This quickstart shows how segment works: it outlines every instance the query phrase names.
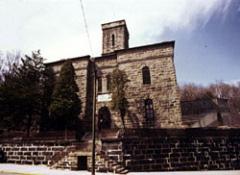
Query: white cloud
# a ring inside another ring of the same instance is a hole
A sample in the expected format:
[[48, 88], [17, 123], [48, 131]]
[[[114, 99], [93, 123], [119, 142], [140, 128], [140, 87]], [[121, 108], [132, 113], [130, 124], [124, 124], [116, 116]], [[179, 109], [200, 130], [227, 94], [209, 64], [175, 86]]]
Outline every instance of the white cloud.
[[[84, 27], [80, 4], [80, 0], [1, 0], [0, 5], [0, 19], [1, 23], [0, 34], [0, 50], [6, 50], [19, 49], [26, 53], [32, 50], [41, 49], [43, 56], [55, 60], [64, 57], [70, 57], [90, 54], [90, 52]], [[153, 42], [157, 42], [154, 37], [162, 35], [166, 29], [170, 29], [174, 31], [181, 29], [185, 29], [192, 32], [196, 27], [201, 27], [205, 25], [214, 13], [226, 14], [231, 0], [157, 0], [100, 0], [83, 0], [88, 23], [89, 31], [91, 39], [94, 55], [101, 55], [101, 23], [107, 22], [120, 19], [126, 19], [130, 33], [130, 46], [140, 45]]]
[[228, 81], [224, 82], [231, 85], [240, 86], [240, 79], [235, 79], [233, 80]]

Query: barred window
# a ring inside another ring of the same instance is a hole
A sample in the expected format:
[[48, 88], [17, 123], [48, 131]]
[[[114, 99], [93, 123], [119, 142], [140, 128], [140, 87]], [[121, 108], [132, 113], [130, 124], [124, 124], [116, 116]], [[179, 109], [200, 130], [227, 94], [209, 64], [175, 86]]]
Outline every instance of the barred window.
[[111, 85], [111, 75], [108, 74], [106, 77], [107, 83], [107, 91], [110, 91]]
[[154, 118], [154, 112], [152, 99], [146, 99], [144, 100], [145, 110], [145, 115], [146, 121], [152, 121]]
[[112, 34], [112, 47], [116, 46], [115, 45], [115, 36], [116, 35]]
[[143, 84], [151, 84], [150, 70], [149, 69], [147, 66], [144, 66], [142, 69]]
[[98, 92], [102, 92], [102, 78], [100, 76], [98, 79]]

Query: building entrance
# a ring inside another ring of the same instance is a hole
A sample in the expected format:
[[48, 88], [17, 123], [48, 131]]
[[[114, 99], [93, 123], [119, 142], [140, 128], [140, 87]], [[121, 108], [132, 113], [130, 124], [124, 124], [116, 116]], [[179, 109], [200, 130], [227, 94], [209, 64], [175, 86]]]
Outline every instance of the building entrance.
[[79, 156], [78, 159], [78, 170], [87, 170], [88, 166], [87, 168], [87, 156]]
[[109, 107], [103, 106], [105, 107], [101, 107], [98, 112], [98, 128], [99, 130], [104, 129], [110, 129], [111, 127], [111, 114], [108, 108]]

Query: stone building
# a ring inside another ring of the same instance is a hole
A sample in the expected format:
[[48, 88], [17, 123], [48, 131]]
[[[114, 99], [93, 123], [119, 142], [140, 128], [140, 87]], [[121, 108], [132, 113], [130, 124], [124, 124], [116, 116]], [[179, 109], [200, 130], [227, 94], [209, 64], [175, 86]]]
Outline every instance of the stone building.
[[228, 99], [224, 98], [201, 98], [203, 99], [199, 99], [188, 101], [181, 101], [182, 120], [182, 124], [187, 127], [194, 128], [210, 127], [213, 128], [219, 127], [224, 128], [228, 127], [231, 128], [238, 128], [240, 125], [239, 119], [239, 115], [230, 111]]
[[[129, 35], [125, 20], [102, 24], [103, 36], [103, 50], [102, 55], [94, 59], [101, 75], [98, 79], [97, 94], [97, 115], [98, 123], [103, 120], [106, 125], [99, 127], [103, 129], [97, 135], [95, 144], [96, 148], [95, 153], [96, 158], [95, 167], [97, 171], [110, 172], [117, 174], [125, 174], [131, 171], [171, 171], [216, 170], [229, 170], [240, 169], [239, 155], [240, 133], [239, 128], [232, 129], [222, 128], [185, 128], [181, 125], [192, 127], [203, 123], [210, 120], [205, 120], [208, 115], [224, 124], [226, 108], [225, 107], [226, 101], [221, 99], [182, 102], [180, 108], [180, 100], [178, 92], [173, 58], [174, 54], [174, 41], [160, 43], [138, 47], [128, 48]], [[75, 170], [92, 170], [92, 150], [91, 133], [87, 131], [78, 143], [73, 135], [71, 140], [66, 140], [53, 134], [43, 132], [33, 138], [16, 137], [16, 133], [10, 140], [9, 135], [0, 137], [0, 147], [6, 154], [7, 162], [23, 164], [47, 164], [53, 168], [67, 168]], [[80, 116], [86, 125], [91, 126], [91, 114], [93, 94], [92, 78], [91, 74], [93, 63], [90, 56], [71, 58], [46, 64], [52, 67], [57, 75], [64, 62], [69, 59], [75, 68], [76, 76], [76, 81], [79, 87], [79, 96], [82, 102], [83, 111]], [[126, 89], [126, 99], [130, 103], [123, 123], [116, 111], [111, 110], [111, 93], [109, 86], [112, 71], [117, 68], [124, 71], [129, 79]], [[194, 119], [198, 118], [198, 122], [187, 121], [190, 117]], [[118, 132], [123, 126], [125, 122], [125, 132]], [[180, 117], [182, 108], [183, 119]], [[199, 113], [202, 117], [199, 121]]]
[[[129, 48], [129, 34], [125, 20], [118, 21], [102, 24], [102, 55], [94, 58], [96, 64], [102, 75], [98, 79], [96, 112], [98, 121], [107, 120], [103, 122], [108, 124], [103, 128], [105, 129], [122, 128], [124, 122], [126, 128], [138, 128], [147, 127], [156, 128], [181, 127], [181, 115], [180, 100], [177, 88], [177, 84], [174, 63], [174, 41], [170, 41], [147, 45]], [[60, 71], [62, 63], [67, 60], [71, 60], [76, 72], [76, 81], [80, 89], [79, 96], [82, 102], [83, 113], [81, 114], [81, 118], [90, 125], [91, 117], [90, 113], [92, 104], [92, 84], [91, 74], [89, 73], [91, 66], [91, 56], [82, 56], [84, 57], [71, 58], [49, 63], [47, 64], [52, 67], [57, 74]], [[129, 106], [123, 121], [117, 112], [111, 109], [111, 93], [109, 89], [110, 79], [112, 71], [117, 68], [123, 70], [126, 74], [129, 81], [126, 88], [126, 96]]]

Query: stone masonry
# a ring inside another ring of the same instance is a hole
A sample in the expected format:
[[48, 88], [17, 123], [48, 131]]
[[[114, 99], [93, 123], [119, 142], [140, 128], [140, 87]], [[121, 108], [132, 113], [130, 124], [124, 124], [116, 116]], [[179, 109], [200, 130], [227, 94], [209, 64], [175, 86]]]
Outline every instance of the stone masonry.
[[[76, 75], [76, 82], [79, 87], [79, 97], [82, 103], [82, 111], [80, 117], [85, 125], [91, 126], [91, 116], [93, 88], [92, 84], [93, 80], [91, 74], [93, 66], [92, 59], [100, 71], [100, 77], [98, 78], [96, 111], [97, 115], [97, 124], [100, 120], [109, 120], [110, 124], [107, 128], [101, 128], [101, 132], [97, 131], [96, 152], [96, 170], [101, 171], [111, 171], [115, 173], [126, 173], [129, 171], [166, 171], [189, 170], [209, 170], [240, 169], [240, 129], [212, 129], [206, 128], [190, 129], [182, 128], [180, 101], [177, 85], [176, 74], [174, 64], [174, 50], [175, 42], [171, 41], [136, 47], [129, 48], [128, 43], [129, 35], [125, 20], [123, 20], [107, 23], [102, 25], [103, 37], [103, 47], [102, 56], [93, 58], [86, 56], [66, 59], [46, 64], [47, 66], [51, 66], [58, 77], [62, 64], [67, 60], [71, 61], [75, 69]], [[47, 140], [39, 139], [35, 141], [27, 141], [15, 139], [4, 141], [0, 137], [0, 146], [6, 155], [7, 162], [23, 164], [48, 164], [53, 167], [58, 168], [85, 169], [91, 170], [91, 133], [87, 131], [80, 142], [76, 142], [70, 141], [65, 143], [63, 138], [59, 140], [53, 139], [52, 143]], [[109, 76], [115, 68], [125, 71], [129, 81], [126, 88], [126, 98], [129, 104], [125, 117], [123, 122], [117, 111], [111, 110], [111, 92], [108, 87], [110, 81]]]
[[123, 152], [125, 156], [125, 165], [129, 171], [173, 171], [206, 170], [227, 170], [240, 169], [240, 153], [239, 149], [240, 145], [239, 129], [199, 129], [158, 129], [160, 130], [152, 129], [130, 130], [126, 131], [123, 141]]
[[103, 39], [103, 46], [102, 44], [103, 54], [105, 54], [110, 53], [116, 50], [124, 49], [128, 48], [129, 33], [124, 20], [119, 20], [121, 21], [109, 22], [111, 23], [102, 24]]
[[[97, 66], [100, 70], [101, 76], [98, 81], [98, 86], [101, 85], [97, 93], [97, 106], [96, 113], [100, 116], [99, 111], [106, 111], [101, 114], [102, 116], [110, 114], [111, 121], [111, 127], [105, 129], [123, 128], [123, 122], [117, 112], [111, 109], [111, 93], [107, 86], [110, 80], [108, 78], [111, 74], [113, 70], [117, 68], [126, 72], [129, 80], [126, 90], [126, 96], [129, 106], [126, 116], [124, 118], [125, 127], [130, 128], [170, 128], [181, 127], [181, 111], [179, 94], [177, 90], [177, 83], [174, 62], [174, 41], [165, 42], [149, 45], [129, 48], [128, 45], [129, 35], [126, 22], [123, 20], [102, 24], [103, 38], [102, 48], [103, 46], [102, 56], [93, 58]], [[75, 69], [76, 75], [76, 80], [80, 90], [79, 95], [82, 102], [82, 111], [81, 118], [91, 124], [91, 117], [90, 113], [87, 113], [86, 106], [91, 110], [92, 91], [88, 91], [88, 83], [91, 79], [91, 74], [88, 74], [89, 69], [88, 65], [90, 61], [90, 56], [85, 56], [76, 58], [66, 59], [46, 64], [52, 66], [57, 75], [59, 73], [62, 63], [67, 60], [71, 60]], [[143, 83], [144, 76], [143, 69], [146, 68], [149, 70], [149, 79], [150, 83]], [[148, 118], [149, 114], [151, 119]]]
[[[97, 170], [101, 171], [126, 172], [125, 170], [138, 172], [145, 171], [178, 171], [201, 170], [229, 170], [240, 169], [240, 129], [217, 129], [205, 128], [173, 129], [160, 129], [142, 128], [140, 129], [125, 129], [125, 131], [116, 138], [102, 139], [101, 144], [101, 152], [97, 153], [97, 159], [96, 166]], [[39, 141], [41, 142], [28, 143], [18, 142], [0, 142], [0, 146], [6, 154], [7, 162], [23, 164], [46, 164], [53, 159], [55, 155], [59, 154], [72, 147], [75, 148], [75, 152], [68, 154], [65, 161], [70, 167], [67, 168], [78, 169], [78, 162], [77, 157], [82, 155], [87, 156], [88, 165], [87, 169], [91, 169], [91, 154], [87, 154], [90, 150], [83, 151], [90, 145], [79, 148], [79, 143], [50, 143]], [[62, 168], [66, 168], [62, 164]]]
[[57, 154], [62, 152], [67, 146], [62, 144], [52, 143], [51, 144], [47, 143], [1, 143], [0, 145], [1, 149], [5, 152], [7, 158], [7, 162], [9, 163], [24, 164], [48, 164], [52, 157]]

